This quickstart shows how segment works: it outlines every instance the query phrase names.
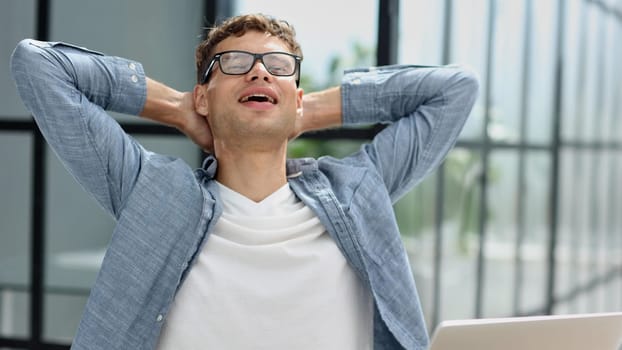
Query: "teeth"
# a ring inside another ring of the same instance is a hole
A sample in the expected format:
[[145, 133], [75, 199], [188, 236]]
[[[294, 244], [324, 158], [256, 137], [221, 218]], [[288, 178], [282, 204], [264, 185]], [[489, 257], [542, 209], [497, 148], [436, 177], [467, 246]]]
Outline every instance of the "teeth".
[[240, 99], [240, 102], [247, 102], [251, 99], [256, 98], [254, 99], [266, 100], [266, 101], [274, 104], [275, 102], [273, 98], [267, 95], [263, 94], [255, 94], [246, 96]]

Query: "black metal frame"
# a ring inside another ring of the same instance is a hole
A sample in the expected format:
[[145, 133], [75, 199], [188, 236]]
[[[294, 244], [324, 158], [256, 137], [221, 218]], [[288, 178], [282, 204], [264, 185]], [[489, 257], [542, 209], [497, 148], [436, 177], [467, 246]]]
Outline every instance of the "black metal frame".
[[[563, 149], [622, 151], [622, 145], [616, 142], [598, 142], [586, 143], [562, 140], [561, 133], [562, 119], [563, 57], [565, 0], [558, 0], [558, 14], [554, 90], [552, 144], [531, 144], [526, 141], [526, 113], [529, 101], [526, 96], [529, 76], [524, 73], [522, 84], [520, 138], [518, 143], [501, 143], [491, 140], [487, 133], [492, 75], [491, 64], [487, 64], [487, 71], [482, 74], [488, 88], [484, 95], [485, 121], [481, 141], [459, 141], [456, 146], [479, 152], [484, 165], [480, 180], [479, 252], [477, 258], [477, 282], [475, 294], [475, 311], [473, 317], [481, 317], [483, 313], [483, 291], [486, 280], [484, 274], [486, 262], [484, 248], [487, 237], [486, 217], [488, 180], [487, 168], [491, 151], [501, 149], [515, 150], [519, 153], [518, 180], [518, 198], [517, 227], [513, 309], [514, 315], [535, 314], [550, 314], [558, 304], [570, 301], [616, 279], [622, 280], [622, 262], [602, 275], [596, 276], [586, 283], [564, 293], [556, 291], [556, 250], [558, 242], [559, 203], [560, 197], [560, 154]], [[552, 158], [549, 200], [549, 231], [547, 253], [547, 268], [546, 303], [539, 308], [526, 313], [521, 312], [520, 297], [523, 287], [523, 280], [521, 248], [523, 243], [525, 215], [523, 210], [525, 179], [525, 156], [528, 151], [547, 151]], [[15, 118], [0, 120], [0, 131], [23, 132], [33, 135], [32, 165], [33, 170], [32, 195], [32, 224], [30, 254], [31, 258], [30, 283], [30, 335], [28, 339], [0, 337], [0, 347], [32, 349], [69, 349], [69, 345], [47, 342], [42, 338], [44, 313], [44, 293], [51, 291], [45, 288], [44, 264], [45, 240], [44, 224], [46, 213], [45, 203], [46, 155], [48, 151], [44, 140], [34, 122]], [[379, 0], [377, 65], [397, 63], [399, 22], [399, 0]], [[442, 254], [444, 209], [443, 205], [445, 169], [442, 165], [436, 173], [436, 194], [435, 243], [433, 263], [434, 278], [431, 326], [435, 327], [440, 320], [443, 261]], [[378, 126], [370, 129], [337, 129], [310, 134], [303, 137], [318, 139], [349, 139], [368, 140], [383, 127]], [[210, 25], [233, 13], [232, 2], [224, 0], [204, 0], [206, 23]], [[166, 135], [183, 136], [176, 130], [165, 126], [134, 123], [121, 123], [125, 131], [136, 135]], [[49, 33], [50, 0], [37, 0], [37, 19], [36, 38], [47, 41]], [[444, 41], [441, 54], [443, 63], [449, 63], [453, 0], [445, 0], [444, 27]], [[494, 14], [495, 0], [489, 0], [489, 10], [486, 56], [489, 63], [494, 53]], [[604, 2], [596, 0], [583, 0], [588, 4], [595, 5], [607, 14], [622, 22], [621, 11], [607, 7]], [[530, 14], [525, 19], [524, 47], [529, 50]], [[529, 52], [524, 51], [524, 72], [529, 71]], [[533, 13], [533, 0], [525, 0], [527, 14]], [[198, 150], [197, 158], [202, 158], [203, 154]], [[76, 292], [56, 290], [60, 293]], [[585, 65], [584, 59], [578, 64]]]

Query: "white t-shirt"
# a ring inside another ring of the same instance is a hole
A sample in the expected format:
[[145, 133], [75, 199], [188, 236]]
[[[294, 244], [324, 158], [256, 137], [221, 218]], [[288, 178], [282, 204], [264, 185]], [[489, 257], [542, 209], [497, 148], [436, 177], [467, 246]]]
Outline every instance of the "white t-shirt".
[[158, 350], [215, 349], [325, 349], [354, 350], [373, 349], [373, 302], [369, 291], [365, 288], [317, 217], [293, 192], [287, 184], [261, 202], [257, 203], [224, 186], [219, 184], [223, 205], [223, 213], [180, 289], [165, 321], [158, 345]]

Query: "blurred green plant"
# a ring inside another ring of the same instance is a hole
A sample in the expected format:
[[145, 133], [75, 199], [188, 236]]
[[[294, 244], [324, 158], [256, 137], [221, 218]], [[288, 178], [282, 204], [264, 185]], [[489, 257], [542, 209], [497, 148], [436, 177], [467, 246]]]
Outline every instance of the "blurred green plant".
[[479, 228], [479, 212], [480, 204], [481, 177], [483, 173], [482, 164], [479, 154], [469, 150], [457, 148], [451, 151], [444, 164], [446, 177], [445, 180], [445, 217], [450, 220], [455, 222], [458, 237], [457, 242], [459, 251], [465, 253], [469, 251], [471, 238], [477, 235]]

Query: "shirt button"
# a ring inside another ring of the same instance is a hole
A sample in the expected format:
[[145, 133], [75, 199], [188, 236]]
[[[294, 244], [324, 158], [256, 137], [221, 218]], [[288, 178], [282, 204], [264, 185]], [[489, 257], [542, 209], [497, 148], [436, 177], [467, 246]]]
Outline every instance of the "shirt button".
[[360, 78], [357, 78], [352, 80], [352, 84], [357, 85], [361, 83], [361, 82]]
[[156, 319], [157, 322], [161, 322], [163, 319], [163, 315], [161, 314], [159, 314]]
[[138, 81], [138, 77], [136, 75], [132, 75], [131, 77], [131, 81], [135, 83], [139, 82]]
[[136, 66], [135, 63], [131, 62], [133, 63], [129, 63], [128, 67], [132, 70], [136, 70]]

